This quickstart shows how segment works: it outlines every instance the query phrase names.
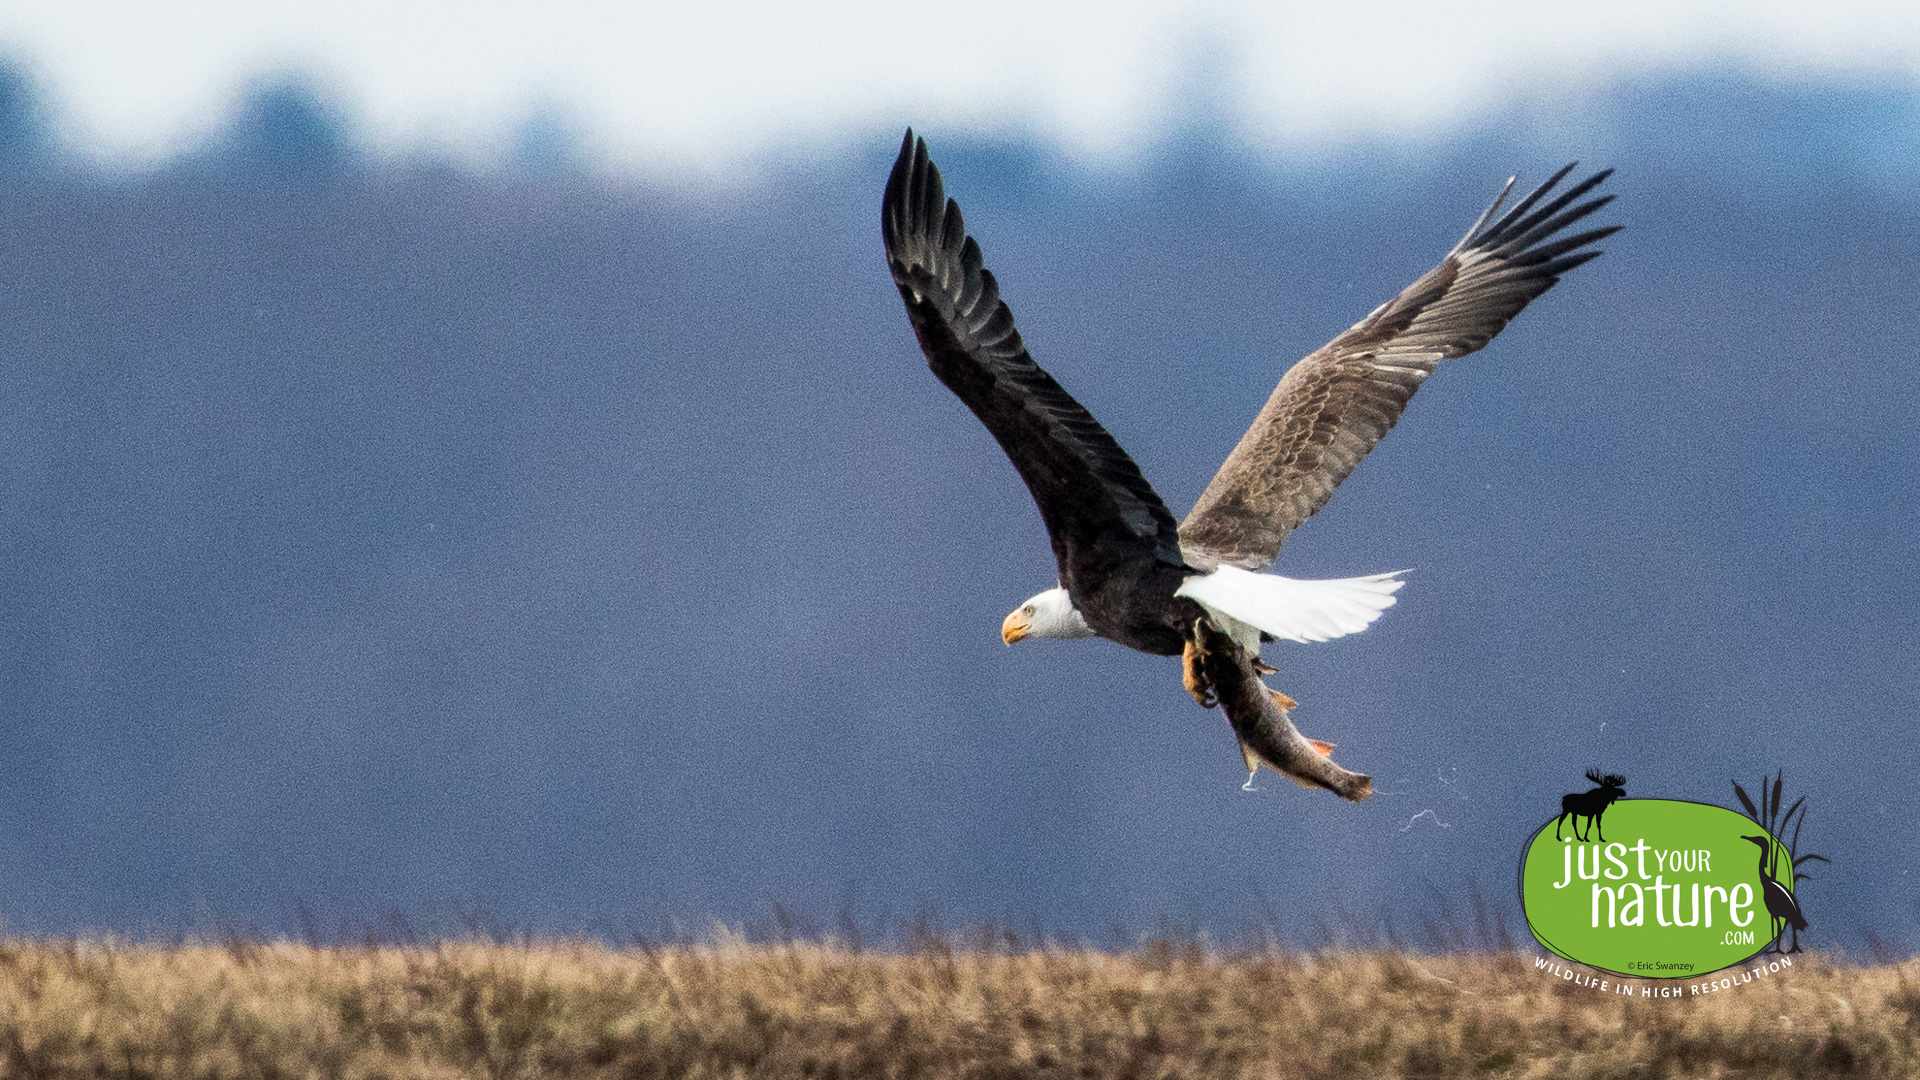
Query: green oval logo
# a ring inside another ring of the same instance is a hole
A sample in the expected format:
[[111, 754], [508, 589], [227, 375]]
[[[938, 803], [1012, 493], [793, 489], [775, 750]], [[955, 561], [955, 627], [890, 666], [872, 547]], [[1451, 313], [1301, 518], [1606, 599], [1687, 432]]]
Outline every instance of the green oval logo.
[[1768, 948], [1788, 920], [1781, 913], [1792, 907], [1793, 863], [1785, 847], [1753, 820], [1723, 807], [1684, 801], [1621, 798], [1607, 806], [1598, 825], [1569, 815], [1546, 822], [1534, 835], [1521, 861], [1521, 899], [1533, 936], [1558, 956], [1612, 973], [1639, 978], [1687, 978], [1738, 964]]

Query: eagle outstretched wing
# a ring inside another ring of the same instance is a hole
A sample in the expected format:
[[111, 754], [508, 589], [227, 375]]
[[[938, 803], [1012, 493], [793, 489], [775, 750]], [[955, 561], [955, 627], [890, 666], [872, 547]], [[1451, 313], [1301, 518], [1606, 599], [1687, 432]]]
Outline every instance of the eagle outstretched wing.
[[967, 235], [958, 204], [947, 198], [924, 141], [908, 131], [886, 187], [882, 211], [882, 227], [889, 267], [932, 372], [982, 421], [1009, 457], [1034, 498], [1051, 537], [1063, 584], [1072, 592], [1077, 580], [1097, 580], [1128, 564], [1154, 561], [1181, 566], [1176, 520], [1133, 461], [1106, 430], [1030, 357], [975, 241]]
[[1286, 536], [1326, 503], [1332, 492], [1397, 421], [1413, 394], [1441, 360], [1467, 355], [1485, 346], [1531, 301], [1553, 286], [1561, 275], [1602, 253], [1589, 246], [1619, 230], [1615, 225], [1559, 237], [1561, 232], [1613, 200], [1611, 195], [1578, 202], [1612, 173], [1605, 169], [1550, 199], [1550, 194], [1575, 166], [1567, 165], [1496, 220], [1513, 180], [1442, 262], [1366, 318], [1290, 368], [1181, 525], [1179, 534], [1188, 562], [1204, 570], [1223, 563], [1257, 571], [1273, 563]]

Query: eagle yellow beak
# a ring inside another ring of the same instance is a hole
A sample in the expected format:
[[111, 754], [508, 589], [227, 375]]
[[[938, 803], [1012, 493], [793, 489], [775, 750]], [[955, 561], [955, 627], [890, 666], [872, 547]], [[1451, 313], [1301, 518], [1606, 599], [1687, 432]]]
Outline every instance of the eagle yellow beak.
[[1001, 635], [1004, 643], [1009, 646], [1029, 636], [1032, 626], [1032, 618], [1017, 610], [1008, 615], [1003, 621]]

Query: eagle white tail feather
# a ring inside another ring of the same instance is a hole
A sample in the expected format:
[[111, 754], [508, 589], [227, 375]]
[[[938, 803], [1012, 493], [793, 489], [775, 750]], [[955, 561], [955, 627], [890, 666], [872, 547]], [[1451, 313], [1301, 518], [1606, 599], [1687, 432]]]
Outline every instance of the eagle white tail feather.
[[[1302, 642], [1318, 642], [1360, 632], [1396, 602], [1394, 594], [1406, 583], [1398, 578], [1405, 570], [1346, 579], [1295, 579], [1223, 565], [1211, 573], [1186, 579], [1175, 593], [1192, 599], [1212, 613], [1256, 629], [1274, 638]], [[1222, 626], [1232, 637], [1239, 638], [1232, 627]]]

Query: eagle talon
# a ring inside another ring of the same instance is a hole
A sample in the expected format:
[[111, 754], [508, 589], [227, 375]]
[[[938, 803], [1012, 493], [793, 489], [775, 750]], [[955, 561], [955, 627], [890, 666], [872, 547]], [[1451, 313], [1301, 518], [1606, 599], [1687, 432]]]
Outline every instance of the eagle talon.
[[1203, 670], [1205, 650], [1196, 640], [1188, 640], [1183, 650], [1183, 686], [1202, 708], [1211, 709], [1217, 706], [1218, 700]]
[[1279, 669], [1265, 663], [1261, 658], [1256, 656], [1251, 659], [1251, 665], [1256, 675], [1263, 676], [1277, 674]]

